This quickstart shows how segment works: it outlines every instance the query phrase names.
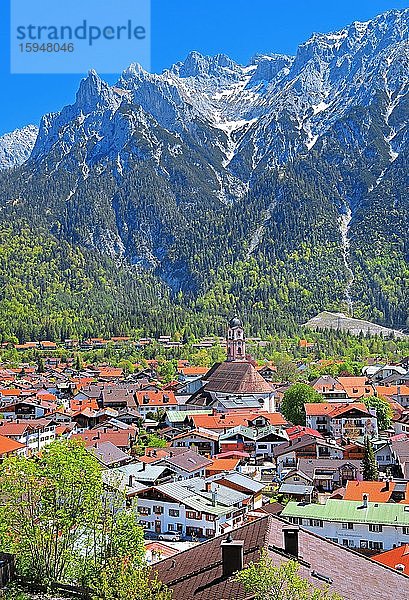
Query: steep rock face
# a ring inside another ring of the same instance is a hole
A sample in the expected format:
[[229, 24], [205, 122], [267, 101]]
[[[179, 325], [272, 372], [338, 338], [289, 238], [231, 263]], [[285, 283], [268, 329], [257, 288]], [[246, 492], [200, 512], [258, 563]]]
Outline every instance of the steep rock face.
[[38, 128], [32, 124], [7, 134], [0, 137], [0, 169], [5, 169], [22, 165], [29, 157], [34, 146], [38, 133]]
[[[81, 83], [74, 104], [43, 118], [30, 160], [14, 178], [0, 181], [5, 218], [26, 218], [61, 235], [71, 243], [100, 251], [150, 271], [176, 293], [181, 291], [195, 309], [217, 311], [218, 304], [229, 302], [243, 313], [247, 310], [256, 324], [264, 320], [274, 324], [290, 313], [299, 323], [323, 308], [340, 309], [352, 304], [358, 315], [396, 326], [405, 326], [408, 309], [407, 291], [408, 229], [403, 226], [408, 211], [407, 180], [409, 101], [409, 10], [387, 12], [366, 23], [355, 23], [333, 34], [315, 34], [299, 47], [295, 57], [257, 54], [246, 67], [221, 54], [209, 58], [195, 52], [160, 75], [148, 73], [135, 63], [126, 69], [114, 86], [109, 86], [92, 70]], [[371, 243], [371, 214], [377, 221], [377, 241], [392, 250], [383, 260], [393, 271], [379, 279], [379, 265]], [[397, 272], [401, 272], [403, 285], [390, 284]], [[395, 233], [392, 247], [389, 243], [391, 227]]]

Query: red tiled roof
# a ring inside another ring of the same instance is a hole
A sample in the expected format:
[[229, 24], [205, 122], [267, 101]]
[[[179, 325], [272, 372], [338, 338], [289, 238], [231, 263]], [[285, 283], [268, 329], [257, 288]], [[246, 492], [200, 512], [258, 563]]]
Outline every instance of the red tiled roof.
[[87, 430], [87, 431], [73, 435], [71, 439], [82, 439], [85, 443], [86, 447], [91, 446], [95, 444], [95, 442], [106, 442], [108, 441], [120, 448], [128, 448], [130, 445], [129, 432], [121, 430], [120, 431], [110, 430], [105, 432], [100, 430]]
[[[168, 405], [178, 405], [173, 391], [147, 390], [137, 391], [136, 394], [137, 404], [140, 406], [161, 406], [165, 407]], [[167, 399], [165, 397], [166, 395]]]
[[323, 416], [327, 415], [331, 418], [335, 418], [340, 416], [344, 413], [352, 409], [364, 412], [366, 414], [370, 414], [364, 403], [359, 402], [341, 403], [335, 403], [324, 402], [320, 403], [305, 403], [305, 411], [307, 416]]
[[74, 412], [80, 412], [85, 409], [89, 409], [97, 411], [99, 407], [98, 408], [98, 403], [96, 399], [94, 398], [88, 398], [80, 400], [77, 400], [74, 398], [70, 400], [70, 409]]
[[[372, 481], [347, 481], [346, 489], [344, 497], [345, 500], [360, 501], [362, 500], [364, 494], [368, 495], [368, 500], [371, 502], [378, 502], [382, 503], [390, 500], [392, 493], [395, 487], [395, 482], [390, 481], [388, 485], [384, 482]], [[409, 504], [409, 496], [407, 491], [405, 500], [401, 503]]]
[[121, 368], [105, 367], [101, 367], [97, 370], [99, 377], [104, 378], [118, 378], [122, 377], [123, 373], [123, 369]]
[[15, 452], [21, 449], [25, 448], [25, 445], [19, 442], [9, 438], [3, 435], [0, 435], [0, 457], [6, 456], [11, 453]]
[[321, 433], [316, 430], [312, 428], [306, 427], [299, 425], [285, 429], [288, 436], [291, 440], [299, 437], [305, 435], [309, 435], [322, 438], [323, 437]]
[[9, 388], [5, 389], [1, 389], [0, 391], [0, 395], [5, 396], [17, 396], [21, 395], [22, 391], [21, 389], [17, 388]]
[[280, 413], [270, 413], [248, 412], [239, 413], [235, 412], [227, 412], [227, 413], [211, 415], [199, 414], [198, 415], [192, 414], [191, 418], [194, 423], [195, 427], [199, 427], [207, 429], [218, 430], [218, 429], [222, 430], [239, 426], [240, 425], [248, 426], [248, 422], [254, 420], [258, 417], [263, 416], [268, 421], [270, 425], [283, 426], [288, 423]]
[[409, 396], [409, 386], [405, 385], [399, 385], [401, 386], [393, 385], [386, 385], [388, 386], [380, 385], [376, 385], [376, 390], [378, 395], [387, 397], [394, 396], [398, 395], [398, 389], [400, 396]]
[[29, 422], [13, 421], [12, 422], [6, 421], [0, 421], [0, 434], [8, 437], [19, 436], [23, 435], [26, 430], [30, 428]]
[[213, 472], [222, 472], [226, 471], [226, 472], [230, 471], [235, 470], [240, 462], [240, 459], [236, 458], [213, 458], [211, 463], [206, 469], [206, 471]]
[[400, 546], [372, 557], [372, 560], [376, 562], [387, 566], [395, 570], [398, 565], [403, 565], [403, 571], [400, 571], [409, 576], [409, 544], [404, 544]]
[[195, 366], [189, 367], [191, 366], [186, 366], [179, 369], [179, 370], [183, 375], [188, 376], [198, 376], [205, 375], [208, 371], [209, 369], [205, 367]]

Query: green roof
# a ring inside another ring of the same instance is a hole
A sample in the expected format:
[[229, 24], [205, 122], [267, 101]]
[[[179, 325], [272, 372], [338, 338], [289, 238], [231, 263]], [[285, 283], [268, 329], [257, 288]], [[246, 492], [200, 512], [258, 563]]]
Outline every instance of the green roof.
[[167, 414], [167, 419], [171, 422], [175, 423], [184, 422], [185, 418], [190, 416], [197, 415], [204, 415], [202, 414], [210, 415], [213, 413], [213, 409], [205, 409], [201, 410], [181, 411], [174, 410], [176, 411], [169, 411]]
[[409, 505], [390, 503], [380, 503], [368, 502], [367, 508], [364, 508], [362, 502], [356, 501], [330, 499], [324, 504], [308, 504], [293, 502], [289, 502], [281, 513], [282, 517], [312, 518], [327, 521], [349, 522], [375, 524], [390, 525], [409, 526]]

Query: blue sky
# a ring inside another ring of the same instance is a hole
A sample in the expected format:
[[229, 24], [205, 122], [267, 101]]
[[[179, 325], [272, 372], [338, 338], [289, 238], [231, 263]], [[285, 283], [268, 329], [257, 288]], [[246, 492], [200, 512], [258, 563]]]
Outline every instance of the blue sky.
[[[193, 49], [206, 54], [225, 53], [238, 62], [247, 63], [253, 54], [260, 52], [272, 52], [294, 54], [298, 45], [310, 36], [312, 32], [325, 32], [338, 29], [355, 20], [367, 20], [384, 11], [394, 8], [407, 8], [409, 1], [373, 0], [304, 0], [152, 0], [152, 70], [157, 72], [183, 58]], [[1, 87], [0, 134], [29, 123], [37, 124], [44, 113], [60, 110], [63, 105], [73, 102], [81, 75], [10, 75], [9, 60], [9, 0], [0, 0], [0, 75]], [[111, 82], [115, 81], [116, 76], [110, 75], [104, 78]], [[120, 7], [121, 0], [112, 0]], [[62, 5], [69, 6], [69, 2], [60, 1]]]

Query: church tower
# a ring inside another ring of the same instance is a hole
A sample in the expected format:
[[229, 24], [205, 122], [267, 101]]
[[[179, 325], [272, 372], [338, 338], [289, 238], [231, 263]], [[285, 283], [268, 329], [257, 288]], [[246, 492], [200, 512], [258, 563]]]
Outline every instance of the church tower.
[[241, 320], [237, 317], [234, 317], [229, 323], [227, 334], [227, 361], [244, 360], [246, 356], [244, 331]]

